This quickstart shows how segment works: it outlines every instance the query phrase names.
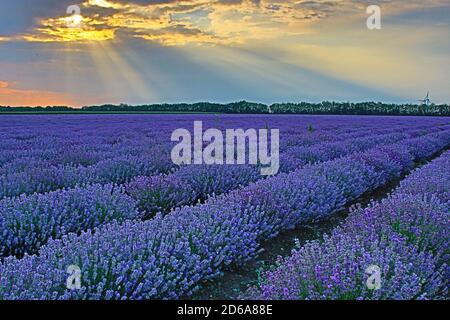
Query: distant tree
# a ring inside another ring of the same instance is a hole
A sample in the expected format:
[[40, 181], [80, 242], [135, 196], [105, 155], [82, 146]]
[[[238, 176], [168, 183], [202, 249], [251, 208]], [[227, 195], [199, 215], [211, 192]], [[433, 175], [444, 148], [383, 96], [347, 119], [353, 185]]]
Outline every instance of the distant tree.
[[76, 109], [65, 106], [29, 107], [24, 106], [18, 107], [0, 106], [0, 113], [36, 113], [69, 112], [73, 113], [86, 112], [173, 112], [227, 113], [248, 114], [266, 114], [270, 113], [279, 114], [330, 114], [353, 115], [415, 115], [438, 116], [450, 116], [450, 105], [438, 105], [432, 104], [427, 106], [414, 104], [386, 104], [378, 102], [361, 102], [357, 103], [345, 102], [326, 101], [319, 103], [309, 103], [305, 102], [295, 103], [280, 103], [269, 105], [244, 101], [240, 101], [227, 104], [220, 104], [216, 103], [202, 102], [191, 104], [182, 103], [176, 104], [156, 104], [132, 106], [127, 104], [123, 104], [117, 105], [107, 104], [96, 106], [86, 106], [80, 109]]

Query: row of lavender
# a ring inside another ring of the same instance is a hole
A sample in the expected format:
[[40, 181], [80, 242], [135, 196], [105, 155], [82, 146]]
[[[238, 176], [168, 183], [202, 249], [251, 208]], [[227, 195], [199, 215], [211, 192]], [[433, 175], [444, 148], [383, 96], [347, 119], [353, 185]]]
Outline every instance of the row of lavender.
[[[125, 191], [134, 198], [142, 212], [137, 211], [135, 201], [123, 193], [123, 188], [109, 184], [103, 185], [94, 185], [59, 191], [0, 200], [0, 252], [3, 257], [12, 256], [22, 257], [26, 253], [30, 254], [34, 253], [51, 238], [56, 239], [67, 233], [85, 231], [112, 221], [122, 222], [129, 219], [153, 217], [158, 211], [164, 214], [177, 207], [194, 203], [199, 199], [205, 199], [208, 195], [224, 193], [248, 184], [261, 178], [255, 167], [249, 166], [189, 166], [167, 176], [141, 177], [126, 185]], [[401, 134], [371, 135], [367, 137], [352, 140], [349, 138], [339, 143], [318, 143], [309, 147], [304, 147], [295, 160], [296, 165], [300, 167], [308, 162], [316, 162], [325, 161], [356, 152], [366, 150], [373, 146], [386, 144], [396, 141], [400, 141], [417, 133], [415, 129]], [[314, 160], [309, 156], [314, 154]], [[429, 129], [432, 133], [436, 129]]]
[[[332, 139], [350, 128], [357, 130], [361, 128], [374, 129], [380, 126], [391, 127], [402, 125], [417, 129], [446, 124], [445, 118], [408, 118], [380, 117], [369, 119], [365, 117], [330, 117], [298, 116], [291, 117], [281, 116], [207, 116], [203, 115], [187, 116], [148, 116], [140, 115], [104, 116], [40, 116], [32, 117], [16, 116], [0, 117], [0, 150], [4, 151], [0, 156], [0, 167], [17, 158], [36, 158], [46, 161], [51, 161], [53, 165], [73, 163], [78, 164], [93, 164], [104, 159], [105, 154], [110, 158], [135, 152], [140, 155], [149, 145], [149, 141], [153, 144], [166, 144], [167, 140], [166, 134], [178, 128], [190, 128], [194, 120], [203, 121], [206, 126], [222, 129], [237, 128], [246, 128], [250, 125], [255, 128], [282, 128], [287, 135], [305, 135], [308, 126], [321, 135], [323, 140]], [[281, 147], [288, 147], [292, 141], [296, 145], [296, 139], [284, 141]]]
[[[145, 217], [152, 217], [159, 212], [164, 214], [177, 207], [193, 204], [199, 200], [203, 201], [212, 195], [219, 195], [238, 188], [244, 187], [263, 178], [260, 174], [258, 167], [249, 165], [227, 166], [194, 165], [185, 167], [169, 175], [141, 176], [136, 178], [125, 186], [126, 192], [138, 202], [139, 207], [144, 213]], [[313, 164], [323, 162], [357, 152], [367, 150], [378, 145], [383, 145], [403, 140], [415, 135], [418, 130], [411, 130], [401, 133], [392, 133], [380, 135], [376, 133], [365, 133], [365, 137], [355, 138], [355, 134], [344, 135], [342, 140], [338, 142], [318, 142], [309, 146], [293, 147], [281, 155], [280, 159], [281, 167], [281, 172], [290, 172], [308, 164]], [[432, 128], [420, 133], [424, 133], [438, 131], [438, 129]]]
[[[294, 251], [291, 257], [280, 261], [280, 265], [275, 270], [266, 273], [260, 286], [249, 289], [245, 298], [258, 299], [446, 299], [448, 294], [450, 233], [450, 152], [446, 152], [441, 157], [413, 173], [405, 179], [392, 195], [378, 203], [374, 203], [365, 210], [359, 208], [352, 212], [346, 222], [321, 241], [313, 241]], [[380, 271], [380, 285], [377, 289], [368, 287], [366, 270], [375, 265]]]
[[[153, 145], [166, 145], [170, 138], [170, 134], [174, 129], [192, 126], [193, 120], [203, 120], [211, 126], [222, 128], [246, 127], [250, 122], [262, 128], [266, 123], [272, 127], [284, 127], [288, 135], [297, 136], [306, 132], [306, 122], [301, 126], [295, 126], [293, 121], [286, 121], [282, 122], [275, 118], [251, 117], [235, 117], [217, 118], [209, 116], [197, 116], [191, 119], [186, 115], [182, 118], [173, 116], [98, 116], [81, 117], [77, 116], [25, 117], [0, 117], [0, 151], [0, 173], [4, 173], [27, 167], [23, 162], [27, 160], [34, 162], [33, 165], [41, 165], [53, 166], [74, 164], [87, 166], [93, 165], [103, 160], [130, 155], [146, 154]], [[333, 139], [335, 135], [326, 133], [330, 130], [339, 135], [343, 128], [350, 128], [347, 120], [343, 119], [341, 128], [330, 120], [313, 119], [307, 123], [313, 123], [315, 130], [324, 139]], [[282, 148], [297, 139], [282, 141]], [[371, 126], [361, 124], [357, 124], [354, 129]], [[436, 120], [430, 124], [437, 124]]]
[[[134, 156], [151, 153], [154, 146], [165, 146], [170, 139], [170, 134], [177, 126], [186, 127], [192, 126], [192, 122], [170, 122], [170, 126], [161, 125], [160, 121], [156, 127], [153, 123], [143, 122], [133, 126], [124, 119], [123, 127], [114, 128], [109, 125], [103, 128], [89, 121], [75, 127], [62, 128], [58, 125], [55, 129], [45, 123], [40, 127], [33, 127], [29, 128], [22, 126], [4, 128], [4, 123], [0, 123], [0, 151], [0, 175], [26, 170], [32, 166], [50, 166], [73, 165], [92, 166], [105, 159], [120, 158], [126, 156]], [[384, 129], [400, 127], [404, 129], [414, 128], [418, 130], [445, 125], [445, 123], [434, 121], [426, 121], [422, 124], [403, 122], [396, 123], [383, 119], [377, 119], [371, 124], [350, 125], [346, 119], [340, 121], [340, 126], [333, 125], [321, 119], [314, 123], [314, 131], [307, 131], [306, 126], [309, 120], [300, 119], [298, 124], [292, 120], [282, 123], [267, 117], [267, 123], [260, 128], [282, 128], [283, 134], [280, 150], [284, 151], [293, 146], [307, 146], [319, 141], [338, 141], [342, 134], [356, 133], [355, 138], [362, 130], [375, 131], [380, 130], [381, 135]], [[221, 129], [247, 127], [251, 124], [258, 129], [258, 120], [254, 124], [252, 119], [236, 119], [235, 123], [226, 121], [218, 125], [207, 118], [204, 126], [217, 127]]]
[[[51, 165], [56, 157], [53, 153], [60, 150], [61, 146], [55, 149], [39, 149], [40, 153], [44, 152], [47, 156], [43, 159], [39, 156], [34, 157], [30, 155], [16, 158], [4, 165], [0, 169], [3, 173], [0, 177], [0, 198], [15, 196], [22, 194], [41, 193], [59, 189], [65, 187], [71, 187], [88, 183], [122, 183], [138, 175], [151, 175], [170, 172], [176, 169], [170, 159], [170, 144], [163, 146], [149, 140], [135, 138], [129, 146], [121, 144], [117, 147], [110, 147], [114, 155], [101, 149], [94, 151], [89, 149], [89, 145], [82, 145], [82, 152], [65, 144], [65, 150], [62, 154], [66, 154], [69, 149], [73, 158], [84, 158], [90, 155], [103, 158], [94, 164], [87, 166], [72, 163]], [[321, 137], [314, 140], [309, 139], [308, 144], [312, 144], [322, 142]], [[167, 141], [170, 141], [170, 132], [166, 132], [165, 136]], [[34, 145], [41, 146], [39, 142], [33, 141]], [[350, 137], [354, 131], [349, 131]]]
[[[68, 164], [50, 165], [54, 158], [46, 159], [31, 156], [15, 158], [12, 162], [3, 165], [0, 169], [0, 185], [0, 198], [16, 196], [23, 194], [42, 193], [79, 185], [98, 183], [102, 184], [111, 183], [124, 183], [137, 176], [148, 176], [169, 173], [177, 169], [170, 159], [170, 143], [164, 145], [136, 138], [139, 143], [134, 142], [126, 146], [121, 144], [119, 148], [113, 147], [114, 157], [108, 152], [90, 150], [88, 146], [81, 146], [85, 149], [79, 154], [79, 149], [63, 144], [67, 150], [71, 150], [73, 157], [82, 158], [93, 153], [97, 157], [103, 155], [103, 159], [89, 166]], [[289, 145], [281, 157], [282, 171], [287, 171], [297, 168], [300, 162], [320, 160], [323, 151], [332, 148], [339, 148], [338, 141], [361, 137], [368, 134], [367, 130], [349, 128], [337, 137], [331, 138], [333, 131], [326, 134], [309, 134], [300, 139], [298, 135], [288, 135], [281, 141], [286, 141]], [[374, 129], [369, 131], [371, 135], [392, 133], [396, 129], [401, 131], [410, 125], [391, 128]], [[320, 144], [331, 140], [336, 142], [330, 144], [328, 148], [312, 148], [315, 144]], [[430, 127], [421, 129], [409, 129], [418, 134]], [[170, 140], [170, 133], [166, 132], [166, 142]], [[39, 147], [42, 143], [32, 142]], [[297, 140], [297, 144], [293, 145], [292, 140]], [[60, 148], [50, 150], [57, 152]], [[51, 156], [57, 158], [52, 151]], [[66, 150], [61, 154], [67, 154]]]
[[[203, 281], [220, 275], [227, 266], [242, 264], [257, 253], [261, 242], [275, 236], [281, 231], [328, 216], [340, 208], [348, 201], [358, 197], [366, 191], [381, 185], [412, 165], [413, 160], [422, 159], [447, 146], [450, 141], [450, 132], [445, 131], [391, 145], [377, 148], [323, 164], [308, 167], [257, 182], [247, 187], [223, 196], [210, 198], [205, 204], [177, 209], [165, 217], [158, 215], [153, 220], [142, 222], [130, 221], [120, 224], [115, 222], [81, 235], [71, 234], [42, 247], [38, 256], [27, 256], [23, 259], [7, 258], [0, 267], [0, 299], [122, 299], [177, 298], [191, 294]], [[66, 289], [66, 268], [70, 265], [77, 265], [81, 268], [82, 289], [73, 291]]]
[[[317, 143], [341, 141], [347, 137], [360, 137], [366, 133], [388, 134], [394, 127], [400, 131], [416, 129], [417, 134], [432, 127], [444, 127], [449, 124], [438, 118], [421, 119], [417, 118], [402, 119], [383, 117], [372, 120], [362, 117], [307, 117], [229, 116], [225, 117], [213, 116], [195, 116], [195, 118], [174, 116], [91, 116], [39, 117], [1, 117], [0, 122], [0, 198], [15, 196], [22, 194], [41, 193], [88, 183], [123, 183], [138, 175], [150, 175], [170, 172], [176, 168], [170, 160], [170, 135], [175, 128], [191, 128], [193, 120], [204, 120], [205, 127], [230, 128], [265, 127], [282, 129], [281, 149], [282, 153], [282, 170], [293, 170], [296, 154], [308, 152], [297, 146], [311, 146]], [[314, 154], [320, 154], [321, 150], [310, 150], [308, 155], [314, 159]], [[308, 125], [312, 128], [312, 132], [308, 131]]]

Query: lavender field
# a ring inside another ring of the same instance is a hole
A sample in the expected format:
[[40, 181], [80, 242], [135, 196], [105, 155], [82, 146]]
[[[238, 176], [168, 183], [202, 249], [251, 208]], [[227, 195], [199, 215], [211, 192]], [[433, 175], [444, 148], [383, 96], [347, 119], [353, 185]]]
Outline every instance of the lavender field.
[[[228, 115], [12, 115], [0, 117], [0, 300], [31, 300], [77, 299], [96, 300], [195, 299], [200, 292], [259, 258], [265, 244], [276, 241], [286, 232], [327, 220], [343, 210], [349, 212], [338, 226], [305, 243], [298, 243], [294, 250], [258, 273], [258, 281], [250, 283], [237, 294], [241, 300], [366, 299], [448, 299], [450, 227], [450, 118], [427, 117]], [[271, 176], [260, 175], [261, 164], [222, 165], [192, 164], [176, 165], [171, 158], [171, 151], [177, 143], [171, 141], [171, 133], [180, 127], [192, 130], [194, 121], [202, 121], [205, 128], [216, 128], [224, 132], [232, 128], [280, 129], [279, 172]], [[375, 288], [369, 286], [367, 269], [375, 266], [381, 275], [381, 283]], [[370, 198], [375, 190], [384, 190], [384, 199], [372, 202], [369, 206], [358, 205], [363, 197]], [[69, 266], [79, 268], [77, 288], [68, 287]], [[398, 181], [394, 191], [387, 187], [392, 181]]]

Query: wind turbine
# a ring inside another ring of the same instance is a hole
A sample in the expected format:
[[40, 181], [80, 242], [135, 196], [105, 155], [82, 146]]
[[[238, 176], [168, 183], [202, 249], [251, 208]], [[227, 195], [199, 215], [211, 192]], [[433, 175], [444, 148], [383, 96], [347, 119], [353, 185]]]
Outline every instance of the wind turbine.
[[421, 102], [427, 106], [429, 106], [430, 105], [429, 92], [428, 90], [426, 97], [423, 99], [417, 100], [420, 102]]

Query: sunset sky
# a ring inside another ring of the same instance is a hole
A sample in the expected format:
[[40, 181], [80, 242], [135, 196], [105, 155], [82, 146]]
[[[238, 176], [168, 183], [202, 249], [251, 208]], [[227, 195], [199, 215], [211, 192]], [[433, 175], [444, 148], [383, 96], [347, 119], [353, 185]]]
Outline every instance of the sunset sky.
[[[278, 0], [274, 1], [258, 0], [132, 0], [0, 0], [0, 105], [63, 105], [78, 106], [108, 103], [140, 104], [144, 103], [209, 101], [224, 102], [247, 100], [266, 103], [328, 100], [349, 101], [417, 102], [429, 89], [432, 103], [450, 103], [450, 0]], [[370, 30], [366, 27], [367, 5], [380, 5], [382, 15], [382, 30]], [[78, 4], [80, 15], [68, 15], [67, 7]]]

